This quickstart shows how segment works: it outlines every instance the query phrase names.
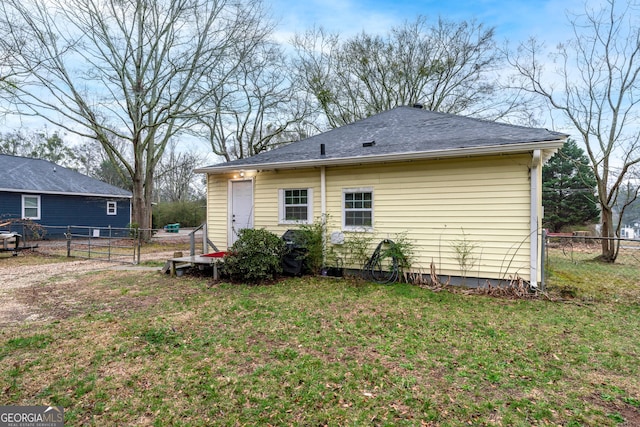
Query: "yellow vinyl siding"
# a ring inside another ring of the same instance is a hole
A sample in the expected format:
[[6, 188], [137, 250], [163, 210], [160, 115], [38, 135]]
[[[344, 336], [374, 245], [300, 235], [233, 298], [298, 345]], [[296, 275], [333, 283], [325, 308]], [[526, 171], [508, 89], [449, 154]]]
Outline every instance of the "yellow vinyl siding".
[[451, 243], [462, 238], [463, 229], [469, 240], [478, 246], [474, 255], [479, 261], [467, 275], [494, 278], [507, 278], [516, 274], [525, 279], [529, 277], [529, 198], [530, 186], [528, 172], [530, 155], [454, 160], [429, 161], [327, 169], [327, 208], [334, 220], [329, 224], [330, 231], [341, 228], [342, 214], [342, 188], [372, 188], [374, 197], [374, 242], [403, 233], [415, 244], [414, 269], [428, 272], [431, 261], [435, 263], [439, 274], [456, 276], [460, 275], [460, 268], [455, 258]]
[[207, 182], [207, 216], [208, 238], [215, 244], [218, 249], [223, 250], [227, 249], [227, 241], [228, 237], [227, 233], [228, 209], [228, 190], [229, 180], [234, 179], [234, 176], [230, 174], [222, 174], [218, 175], [208, 175]]
[[320, 169], [311, 169], [288, 171], [270, 171], [260, 172], [257, 176], [255, 184], [254, 198], [255, 214], [255, 227], [266, 229], [280, 235], [290, 228], [295, 228], [295, 224], [280, 224], [278, 204], [279, 203], [278, 192], [281, 189], [296, 189], [313, 188], [313, 219], [320, 217]]
[[[254, 182], [253, 202], [254, 216], [254, 228], [264, 228], [279, 235], [283, 234], [288, 229], [296, 227], [291, 224], [279, 224], [278, 195], [278, 189], [313, 188], [313, 218], [320, 218], [320, 169], [313, 168], [297, 171], [269, 171], [247, 174], [244, 178], [252, 178]], [[229, 180], [238, 179], [238, 175], [230, 174], [210, 175], [208, 177], [207, 220], [209, 237], [220, 250], [228, 248], [228, 202]]]
[[[517, 275], [529, 281], [530, 186], [529, 171], [531, 156], [525, 154], [499, 156], [390, 163], [326, 168], [326, 206], [329, 217], [328, 232], [342, 231], [343, 189], [370, 188], [373, 192], [373, 231], [365, 235], [374, 237], [371, 251], [380, 240], [404, 233], [415, 246], [414, 270], [428, 273], [432, 260], [441, 276], [460, 276], [460, 268], [455, 259], [451, 243], [462, 238], [463, 229], [469, 240], [478, 246], [473, 255], [479, 260], [467, 275], [498, 279]], [[295, 170], [263, 171], [254, 175], [254, 227], [267, 229], [279, 235], [295, 225], [279, 224], [278, 189], [313, 188], [313, 218], [320, 218], [321, 210], [320, 167]], [[228, 182], [232, 175], [209, 175], [208, 210], [209, 237], [221, 248], [226, 247]], [[346, 240], [355, 233], [345, 231]]]

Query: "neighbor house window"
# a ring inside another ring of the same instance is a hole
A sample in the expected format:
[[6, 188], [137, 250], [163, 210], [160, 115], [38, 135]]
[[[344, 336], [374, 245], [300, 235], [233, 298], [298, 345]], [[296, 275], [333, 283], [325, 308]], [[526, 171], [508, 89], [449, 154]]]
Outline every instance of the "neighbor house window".
[[372, 230], [373, 225], [373, 190], [368, 187], [363, 189], [347, 189], [343, 190], [343, 225], [345, 230], [364, 231]]
[[107, 204], [107, 215], [117, 215], [117, 202], [113, 201], [108, 201]]
[[37, 220], [41, 219], [41, 200], [39, 195], [22, 195], [22, 218], [26, 219]]
[[312, 188], [302, 188], [298, 189], [283, 189], [279, 190], [279, 223], [283, 224], [292, 223], [309, 223], [313, 222], [313, 210], [312, 206], [313, 192]]

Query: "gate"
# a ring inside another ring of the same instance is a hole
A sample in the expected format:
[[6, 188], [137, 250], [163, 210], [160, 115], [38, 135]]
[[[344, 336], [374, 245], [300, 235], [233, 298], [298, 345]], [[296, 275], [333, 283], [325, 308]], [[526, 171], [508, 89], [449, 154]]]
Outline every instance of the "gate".
[[95, 227], [68, 226], [65, 234], [67, 249], [67, 256], [81, 258], [102, 260], [104, 261], [137, 264], [140, 262], [141, 235], [144, 230], [133, 228]]

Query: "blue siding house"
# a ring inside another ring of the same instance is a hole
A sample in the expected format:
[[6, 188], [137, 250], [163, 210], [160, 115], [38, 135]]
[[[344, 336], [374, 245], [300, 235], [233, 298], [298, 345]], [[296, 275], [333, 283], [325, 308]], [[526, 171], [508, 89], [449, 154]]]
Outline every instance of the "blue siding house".
[[[28, 219], [43, 226], [53, 228], [70, 226], [106, 227], [123, 228], [130, 224], [132, 193], [45, 160], [0, 154], [0, 223], [13, 219]], [[60, 234], [49, 231], [49, 235]]]

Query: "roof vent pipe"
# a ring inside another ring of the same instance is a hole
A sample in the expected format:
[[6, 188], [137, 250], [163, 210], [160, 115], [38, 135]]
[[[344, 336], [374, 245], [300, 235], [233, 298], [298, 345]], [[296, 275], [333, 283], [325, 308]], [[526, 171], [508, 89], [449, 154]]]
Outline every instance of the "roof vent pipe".
[[326, 153], [325, 144], [323, 143], [321, 143], [320, 146], [320, 153], [323, 157]]

